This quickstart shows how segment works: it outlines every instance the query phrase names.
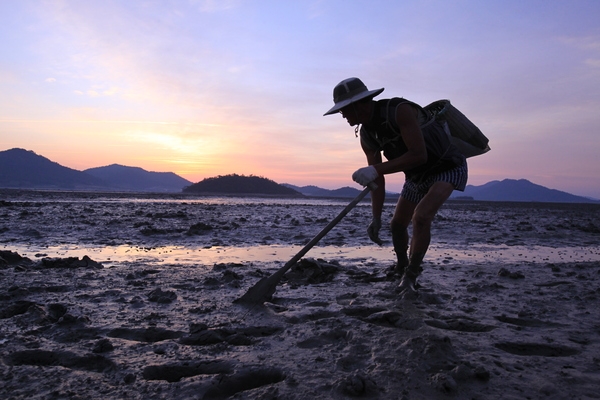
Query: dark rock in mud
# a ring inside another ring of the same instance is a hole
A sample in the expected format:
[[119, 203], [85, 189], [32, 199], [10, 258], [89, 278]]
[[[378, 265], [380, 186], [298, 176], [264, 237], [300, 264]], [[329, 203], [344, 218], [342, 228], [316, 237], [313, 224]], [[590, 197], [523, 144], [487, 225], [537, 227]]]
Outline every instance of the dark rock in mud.
[[59, 321], [59, 319], [65, 316], [67, 312], [67, 308], [65, 305], [56, 303], [52, 303], [47, 306], [48, 317], [51, 321], [55, 322]]
[[104, 353], [112, 351], [114, 348], [113, 344], [111, 343], [109, 339], [103, 338], [94, 343], [92, 350], [93, 353]]
[[78, 257], [56, 258], [43, 258], [40, 263], [38, 267], [45, 268], [85, 268], [102, 269], [103, 265], [93, 260], [86, 255], [80, 259]]
[[16, 252], [4, 250], [0, 250], [0, 269], [3, 265], [6, 266], [24, 264], [28, 265], [32, 263], [32, 260], [26, 257], [23, 257]]
[[505, 268], [501, 268], [498, 273], [498, 276], [503, 277], [507, 277], [513, 279], [523, 279], [526, 277], [520, 272], [512, 272]]
[[187, 230], [186, 234], [191, 236], [192, 235], [201, 235], [213, 230], [214, 228], [211, 226], [207, 224], [201, 222], [193, 225]]
[[171, 303], [177, 299], [176, 293], [172, 291], [164, 291], [160, 288], [157, 288], [149, 293], [148, 296], [149, 301], [154, 302], [165, 304]]
[[303, 285], [323, 283], [332, 281], [335, 275], [340, 270], [340, 266], [336, 264], [327, 262], [321, 259], [305, 258], [296, 263], [284, 277], [291, 284]]

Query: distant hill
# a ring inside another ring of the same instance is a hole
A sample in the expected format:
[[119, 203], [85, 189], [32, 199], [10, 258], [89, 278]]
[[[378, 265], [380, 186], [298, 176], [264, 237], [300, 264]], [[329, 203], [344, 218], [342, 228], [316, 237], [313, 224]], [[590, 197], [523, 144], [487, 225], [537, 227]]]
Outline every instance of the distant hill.
[[113, 188], [128, 191], [151, 192], [181, 192], [183, 188], [193, 183], [171, 172], [150, 172], [138, 167], [129, 167], [116, 164], [113, 164], [108, 166], [89, 169], [82, 171], [106, 182]]
[[[317, 197], [344, 198], [353, 198], [357, 196], [362, 190], [357, 188], [349, 187], [344, 187], [337, 189], [332, 190], [326, 189], [311, 185], [301, 187], [285, 183], [281, 185], [294, 189], [306, 196]], [[396, 199], [398, 198], [399, 194], [391, 192], [386, 192], [386, 197]], [[369, 198], [369, 195], [366, 196]]]
[[480, 186], [468, 185], [464, 192], [454, 192], [451, 198], [470, 198], [474, 200], [485, 201], [533, 202], [579, 203], [600, 203], [599, 201], [580, 196], [573, 195], [562, 191], [547, 188], [543, 186], [535, 184], [525, 179], [506, 179], [501, 181], [492, 181]]
[[49, 189], [78, 190], [106, 190], [108, 185], [103, 180], [80, 171], [65, 167], [33, 152], [23, 149], [16, 148], [0, 152], [0, 187], [9, 188], [26, 188]]
[[326, 189], [318, 187], [313, 185], [305, 186], [301, 187], [285, 183], [284, 182], [283, 186], [290, 188], [307, 196], [320, 197], [355, 197], [362, 191], [355, 188], [349, 187], [345, 187], [333, 190]]
[[183, 192], [187, 193], [222, 194], [235, 194], [239, 195], [252, 194], [290, 196], [302, 196], [302, 194], [290, 188], [286, 187], [266, 178], [254, 176], [248, 176], [233, 174], [230, 175], [220, 176], [205, 179], [184, 189]]
[[76, 190], [97, 191], [128, 191], [151, 192], [180, 192], [186, 186], [192, 183], [173, 173], [148, 172], [140, 168], [115, 165], [90, 169], [85, 171], [78, 171], [61, 165], [31, 151], [16, 148], [0, 152], [0, 187], [5, 188]]

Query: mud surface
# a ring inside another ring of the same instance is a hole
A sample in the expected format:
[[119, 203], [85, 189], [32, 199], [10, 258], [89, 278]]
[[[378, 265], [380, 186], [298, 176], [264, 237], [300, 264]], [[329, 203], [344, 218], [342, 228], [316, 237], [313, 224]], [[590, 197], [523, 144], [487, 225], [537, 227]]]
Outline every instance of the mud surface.
[[[389, 233], [382, 231], [383, 249], [369, 242], [364, 231], [370, 219], [368, 203], [360, 204], [284, 277], [270, 302], [252, 308], [232, 303], [250, 287], [277, 270], [345, 207], [347, 201], [216, 198], [169, 196], [0, 191], [0, 398], [265, 399], [333, 399], [356, 398], [405, 399], [583, 399], [600, 398], [600, 207], [591, 205], [555, 205], [471, 202], [449, 202], [435, 220], [431, 253], [426, 258], [417, 296], [400, 296], [395, 289], [399, 282], [385, 275], [393, 261]], [[390, 218], [394, 205], [388, 203], [384, 214]]]

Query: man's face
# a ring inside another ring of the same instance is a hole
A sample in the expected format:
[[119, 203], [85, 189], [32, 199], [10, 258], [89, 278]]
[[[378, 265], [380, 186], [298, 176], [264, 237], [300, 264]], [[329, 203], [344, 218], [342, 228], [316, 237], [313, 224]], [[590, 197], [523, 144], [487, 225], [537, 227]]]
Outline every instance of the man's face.
[[354, 103], [349, 105], [341, 109], [340, 112], [342, 114], [343, 118], [345, 118], [350, 126], [354, 126], [358, 124], [359, 124], [357, 110]]
[[359, 124], [368, 122], [370, 117], [371, 107], [371, 101], [362, 101], [353, 103], [341, 109], [340, 112], [347, 121], [350, 126], [354, 126]]

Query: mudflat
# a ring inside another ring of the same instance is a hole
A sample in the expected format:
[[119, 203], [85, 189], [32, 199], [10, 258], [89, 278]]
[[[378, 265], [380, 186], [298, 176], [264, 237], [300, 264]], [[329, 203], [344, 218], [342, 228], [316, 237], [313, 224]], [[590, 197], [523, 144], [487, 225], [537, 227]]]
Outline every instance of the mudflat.
[[[591, 399], [600, 397], [600, 205], [588, 204], [545, 204], [450, 201], [438, 212], [432, 233], [432, 242], [416, 296], [401, 296], [397, 291], [398, 279], [385, 273], [395, 260], [388, 231], [382, 231], [383, 247], [370, 243], [365, 231], [370, 219], [369, 203], [361, 203], [283, 278], [271, 300], [254, 307], [233, 304], [249, 288], [278, 269], [346, 206], [345, 200], [198, 197], [178, 195], [146, 195], [0, 190], [0, 398], [260, 399], [334, 399], [357, 398], [390, 399]], [[395, 204], [386, 202], [384, 216], [390, 218]]]

